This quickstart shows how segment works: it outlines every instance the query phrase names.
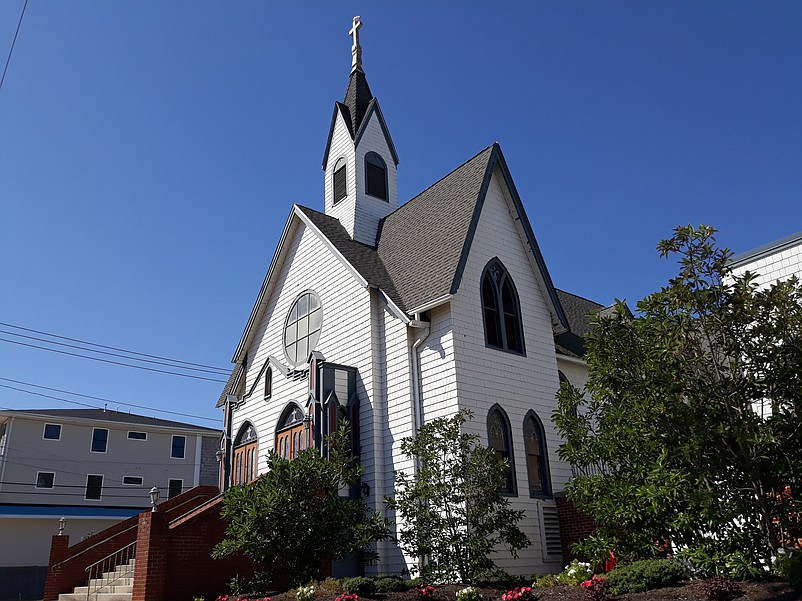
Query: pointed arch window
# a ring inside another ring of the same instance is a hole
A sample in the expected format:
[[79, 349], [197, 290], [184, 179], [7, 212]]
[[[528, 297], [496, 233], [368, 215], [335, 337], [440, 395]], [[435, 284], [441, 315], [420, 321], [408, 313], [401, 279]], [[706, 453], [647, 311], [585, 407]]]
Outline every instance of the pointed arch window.
[[300, 295], [293, 304], [288, 315], [284, 332], [284, 348], [287, 359], [293, 367], [299, 367], [308, 360], [310, 352], [314, 350], [320, 338], [322, 319], [322, 311], [320, 299], [315, 292], [308, 290]]
[[293, 403], [286, 407], [279, 421], [275, 438], [275, 451], [281, 458], [288, 459], [295, 459], [301, 451], [309, 447], [308, 440], [309, 434], [304, 422], [304, 412], [297, 404]]
[[258, 439], [256, 431], [253, 425], [249, 422], [244, 422], [240, 428], [234, 442], [232, 473], [232, 485], [246, 484], [256, 479], [257, 475], [257, 451]]
[[547, 497], [551, 495], [550, 479], [544, 429], [541, 421], [534, 411], [529, 411], [524, 419], [523, 430], [524, 442], [529, 490], [530, 497]]
[[525, 354], [520, 305], [518, 295], [513, 280], [501, 262], [497, 259], [492, 259], [485, 268], [482, 276], [481, 293], [486, 344], [491, 347], [520, 354]]
[[264, 398], [265, 400], [269, 399], [272, 395], [272, 375], [273, 377], [272, 367], [268, 366], [265, 371], [264, 384]]
[[498, 457], [508, 460], [508, 468], [505, 483], [501, 490], [502, 494], [511, 495], [517, 495], [517, 489], [515, 476], [514, 459], [511, 437], [510, 425], [506, 414], [499, 405], [494, 405], [488, 413], [487, 424], [489, 446], [494, 449]]
[[387, 170], [386, 164], [379, 154], [374, 152], [370, 152], [365, 155], [365, 165], [366, 193], [371, 196], [384, 200], [388, 200], [388, 193]]
[[345, 157], [340, 157], [335, 163], [332, 176], [333, 194], [333, 202], [335, 203], [347, 197], [347, 162]]

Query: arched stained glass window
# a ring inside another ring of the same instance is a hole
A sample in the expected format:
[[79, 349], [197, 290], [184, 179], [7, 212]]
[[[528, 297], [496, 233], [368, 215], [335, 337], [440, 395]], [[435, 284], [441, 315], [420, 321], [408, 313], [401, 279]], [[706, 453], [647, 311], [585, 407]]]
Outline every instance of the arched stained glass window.
[[538, 417], [533, 411], [529, 411], [524, 421], [523, 428], [524, 446], [525, 450], [529, 491], [530, 497], [543, 497], [550, 496], [551, 490], [545, 439], [542, 423]]
[[514, 460], [509, 422], [505, 412], [498, 405], [494, 405], [488, 414], [487, 423], [489, 446], [496, 451], [497, 456], [507, 460], [508, 464], [508, 471], [506, 475], [506, 482], [501, 492], [505, 494], [515, 495], [517, 491], [516, 483], [514, 475]]
[[481, 296], [485, 333], [485, 341], [488, 346], [521, 354], [525, 354], [520, 305], [517, 291], [510, 275], [498, 259], [492, 259], [485, 268], [482, 278], [481, 289]]
[[233, 458], [232, 483], [234, 485], [249, 483], [255, 479], [257, 475], [257, 451], [258, 439], [256, 431], [253, 425], [249, 421], [242, 424], [234, 441]]
[[308, 438], [309, 432], [305, 429], [304, 420], [304, 412], [298, 405], [292, 403], [286, 407], [277, 427], [276, 436], [275, 449], [279, 456], [285, 459], [296, 459], [301, 450], [308, 448]]

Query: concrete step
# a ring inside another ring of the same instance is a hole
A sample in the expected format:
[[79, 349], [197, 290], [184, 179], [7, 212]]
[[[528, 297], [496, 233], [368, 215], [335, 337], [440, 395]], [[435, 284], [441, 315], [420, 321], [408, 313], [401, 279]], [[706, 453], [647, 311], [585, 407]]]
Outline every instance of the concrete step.
[[74, 594], [82, 594], [85, 596], [90, 590], [94, 593], [132, 593], [133, 582], [127, 584], [115, 582], [109, 585], [106, 585], [99, 587], [92, 585], [92, 587], [84, 586], [75, 587]]
[[131, 593], [90, 593], [87, 599], [86, 593], [81, 594], [71, 593], [64, 593], [59, 595], [59, 601], [131, 601], [132, 596]]
[[109, 578], [102, 578], [92, 579], [88, 582], [88, 586], [96, 588], [109, 585], [122, 586], [133, 585], [133, 575], [127, 577]]

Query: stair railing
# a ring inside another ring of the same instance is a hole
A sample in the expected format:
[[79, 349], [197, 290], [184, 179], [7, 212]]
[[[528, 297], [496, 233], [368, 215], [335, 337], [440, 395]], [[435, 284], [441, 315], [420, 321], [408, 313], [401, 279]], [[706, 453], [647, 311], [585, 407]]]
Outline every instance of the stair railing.
[[105, 587], [113, 586], [113, 583], [119, 580], [123, 577], [121, 573], [115, 570], [119, 566], [126, 565], [136, 556], [136, 540], [121, 549], [88, 566], [85, 570], [88, 576], [87, 587], [87, 594], [86, 599], [89, 601], [92, 593], [97, 593], [102, 592]]

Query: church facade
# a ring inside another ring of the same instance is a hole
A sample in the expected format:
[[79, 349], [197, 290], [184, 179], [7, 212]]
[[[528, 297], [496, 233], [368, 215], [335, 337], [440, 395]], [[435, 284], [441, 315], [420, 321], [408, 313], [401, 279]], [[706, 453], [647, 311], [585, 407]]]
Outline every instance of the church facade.
[[[398, 159], [387, 124], [362, 68], [358, 17], [353, 26], [352, 67], [344, 100], [335, 103], [324, 155], [324, 212], [294, 205], [233, 359], [235, 367], [217, 405], [226, 413], [221, 480], [223, 487], [252, 480], [265, 470], [268, 449], [290, 458], [306, 447], [319, 448], [340, 417], [349, 419], [365, 478], [358, 490], [377, 511], [385, 512], [383, 497], [394, 495], [394, 471], [412, 472], [413, 466], [400, 452], [401, 441], [433, 418], [453, 416], [460, 409], [471, 409], [474, 418], [465, 426], [509, 460], [511, 468], [503, 494], [526, 515], [521, 525], [533, 543], [515, 559], [499, 553], [496, 563], [512, 574], [559, 572], [562, 561], [555, 497], [571, 477], [571, 467], [556, 456], [560, 438], [550, 418], [561, 378], [582, 388], [586, 377], [581, 345], [589, 314], [601, 305], [555, 289], [498, 143], [484, 149], [418, 195], [401, 205], [398, 196]], [[367, 573], [402, 573], [418, 560], [404, 556], [391, 540], [379, 544], [380, 563], [365, 568]]]

